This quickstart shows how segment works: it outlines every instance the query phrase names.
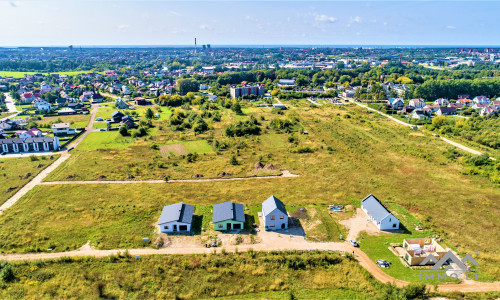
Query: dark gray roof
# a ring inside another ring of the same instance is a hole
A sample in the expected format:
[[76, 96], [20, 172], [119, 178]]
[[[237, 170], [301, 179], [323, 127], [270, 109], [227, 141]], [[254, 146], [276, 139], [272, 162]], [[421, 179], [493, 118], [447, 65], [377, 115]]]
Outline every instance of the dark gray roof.
[[386, 218], [387, 216], [392, 215], [381, 203], [376, 197], [371, 194], [365, 198], [361, 201], [361, 205], [367, 210], [371, 217], [378, 222], [380, 222]]
[[53, 142], [55, 138], [53, 137], [37, 137], [33, 138], [28, 138], [24, 139], [20, 138], [0, 139], [0, 144], [15, 144], [30, 143], [37, 142], [35, 143], [48, 142]]
[[158, 224], [162, 224], [172, 222], [179, 222], [184, 223], [191, 224], [194, 210], [194, 206], [192, 205], [184, 204], [181, 202], [170, 205], [164, 206], [162, 213], [158, 222]]
[[242, 204], [234, 203], [231, 201], [217, 204], [213, 205], [213, 223], [215, 223], [227, 220], [232, 220], [240, 222], [245, 222], [244, 209]]
[[116, 111], [112, 113], [112, 117], [119, 116], [125, 116], [122, 112], [118, 111]]
[[285, 206], [281, 201], [274, 196], [272, 195], [266, 200], [262, 203], [262, 207], [263, 215], [266, 216], [270, 213], [276, 209], [277, 209], [286, 215], [287, 213]]

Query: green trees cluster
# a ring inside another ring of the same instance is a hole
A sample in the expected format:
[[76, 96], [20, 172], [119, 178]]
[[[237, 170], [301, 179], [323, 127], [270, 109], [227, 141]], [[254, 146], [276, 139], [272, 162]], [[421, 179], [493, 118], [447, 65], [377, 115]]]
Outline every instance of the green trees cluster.
[[244, 121], [240, 121], [234, 124], [229, 125], [226, 129], [225, 131], [225, 135], [229, 137], [233, 137], [235, 136], [239, 137], [247, 135], [259, 135], [261, 132], [260, 124], [259, 123], [255, 117], [251, 116], [249, 120]]
[[176, 82], [177, 88], [179, 94], [184, 95], [188, 93], [189, 92], [198, 92], [200, 84], [199, 83], [196, 79], [192, 78], [186, 78], [182, 79], [178, 79]]
[[500, 95], [500, 79], [497, 78], [493, 79], [481, 79], [467, 80], [463, 79], [457, 80], [458, 79], [436, 80], [427, 80], [422, 84], [415, 88], [414, 97], [429, 99], [436, 99], [440, 98], [457, 99], [459, 94], [467, 94], [473, 97], [479, 95], [488, 95], [492, 97], [496, 95]]

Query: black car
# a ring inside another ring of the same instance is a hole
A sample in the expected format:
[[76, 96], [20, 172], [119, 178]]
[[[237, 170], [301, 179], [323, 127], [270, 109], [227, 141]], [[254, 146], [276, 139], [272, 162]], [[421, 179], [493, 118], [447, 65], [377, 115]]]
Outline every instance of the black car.
[[388, 268], [390, 267], [390, 263], [388, 261], [384, 260], [377, 260], [376, 262], [378, 266], [382, 267], [383, 268]]

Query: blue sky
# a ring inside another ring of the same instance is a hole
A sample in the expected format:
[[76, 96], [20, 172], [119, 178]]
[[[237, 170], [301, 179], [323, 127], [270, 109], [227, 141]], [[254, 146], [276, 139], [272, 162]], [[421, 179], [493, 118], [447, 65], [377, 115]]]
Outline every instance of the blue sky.
[[116, 0], [94, 1], [83, 0], [53, 1], [0, 0], [0, 46], [105, 45], [191, 45], [196, 36], [199, 44], [209, 43], [213, 45], [427, 45], [500, 45], [500, 1], [495, 1], [323, 1], [176, 1], [158, 0], [154, 1], [136, 0], [120, 1]]

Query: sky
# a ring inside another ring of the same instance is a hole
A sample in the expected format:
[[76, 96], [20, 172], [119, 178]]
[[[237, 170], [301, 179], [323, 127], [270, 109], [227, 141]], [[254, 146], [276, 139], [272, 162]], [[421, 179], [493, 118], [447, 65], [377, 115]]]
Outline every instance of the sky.
[[500, 45], [500, 1], [355, 1], [241, 1], [103, 0], [99, 1], [81, 0], [35, 0], [0, 0], [0, 46], [55, 46], [146, 45], [192, 45], [196, 37], [199, 44], [224, 45], [485, 45]]

